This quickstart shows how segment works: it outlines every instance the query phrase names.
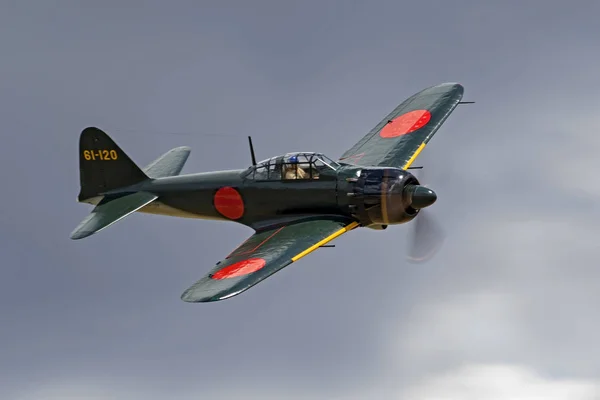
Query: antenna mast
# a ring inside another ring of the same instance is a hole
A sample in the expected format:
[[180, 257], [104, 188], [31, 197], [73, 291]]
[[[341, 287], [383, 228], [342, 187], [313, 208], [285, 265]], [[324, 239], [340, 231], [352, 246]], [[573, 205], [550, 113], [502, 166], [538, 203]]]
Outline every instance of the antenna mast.
[[251, 136], [248, 136], [248, 139], [250, 148], [252, 163], [253, 166], [256, 166], [256, 160], [253, 146]]

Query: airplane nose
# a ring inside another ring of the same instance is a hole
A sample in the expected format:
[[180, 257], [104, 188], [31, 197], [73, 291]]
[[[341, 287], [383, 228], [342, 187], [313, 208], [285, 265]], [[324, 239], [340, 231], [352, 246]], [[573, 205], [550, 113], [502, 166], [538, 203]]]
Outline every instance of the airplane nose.
[[437, 199], [436, 193], [432, 190], [424, 186], [416, 185], [409, 185], [410, 199], [410, 205], [415, 209], [421, 209], [432, 205]]

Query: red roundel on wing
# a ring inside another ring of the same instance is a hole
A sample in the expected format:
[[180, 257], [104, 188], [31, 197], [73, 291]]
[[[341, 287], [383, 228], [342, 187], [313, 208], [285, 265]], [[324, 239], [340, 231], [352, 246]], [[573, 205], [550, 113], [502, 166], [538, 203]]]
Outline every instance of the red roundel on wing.
[[399, 116], [386, 124], [380, 132], [380, 136], [383, 138], [393, 138], [416, 131], [426, 125], [431, 120], [431, 113], [427, 110], [414, 110]]
[[243, 260], [230, 265], [223, 268], [212, 274], [212, 279], [218, 279], [218, 280], [237, 277], [246, 275], [257, 271], [261, 269], [266, 265], [266, 261], [261, 258], [250, 258], [252, 259]]
[[224, 216], [233, 220], [241, 218], [244, 213], [244, 203], [242, 198], [238, 191], [231, 187], [222, 187], [214, 194], [214, 204], [217, 211]]

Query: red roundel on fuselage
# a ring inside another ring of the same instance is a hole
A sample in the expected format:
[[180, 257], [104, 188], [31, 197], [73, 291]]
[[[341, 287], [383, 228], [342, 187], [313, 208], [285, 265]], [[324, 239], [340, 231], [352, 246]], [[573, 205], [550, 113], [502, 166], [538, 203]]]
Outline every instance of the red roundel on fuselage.
[[243, 199], [237, 190], [231, 187], [225, 187], [218, 189], [214, 196], [214, 205], [216, 209], [221, 215], [234, 220], [241, 218], [245, 212]]
[[247, 275], [251, 273], [255, 272], [261, 269], [266, 265], [266, 261], [261, 258], [250, 258], [252, 259], [243, 260], [230, 265], [223, 268], [212, 274], [211, 278], [219, 280], [224, 279], [237, 277]]
[[401, 115], [393, 119], [392, 121], [387, 123], [380, 132], [380, 136], [383, 138], [393, 138], [416, 131], [426, 125], [431, 120], [431, 113], [427, 110], [414, 110]]

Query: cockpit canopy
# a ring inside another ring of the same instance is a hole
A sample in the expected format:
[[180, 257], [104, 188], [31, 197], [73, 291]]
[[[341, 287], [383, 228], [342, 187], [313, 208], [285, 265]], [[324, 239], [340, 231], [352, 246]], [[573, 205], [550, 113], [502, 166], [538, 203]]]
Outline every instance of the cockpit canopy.
[[283, 180], [302, 179], [306, 180], [315, 179], [335, 179], [336, 175], [336, 170], [342, 166], [321, 153], [307, 152], [296, 152], [274, 157], [262, 161], [252, 168], [246, 176], [247, 179], [262, 180]]

